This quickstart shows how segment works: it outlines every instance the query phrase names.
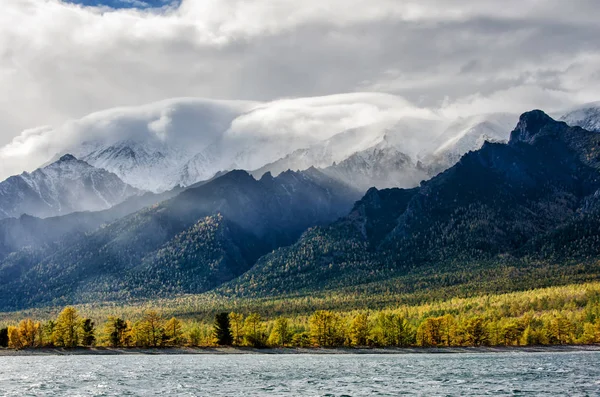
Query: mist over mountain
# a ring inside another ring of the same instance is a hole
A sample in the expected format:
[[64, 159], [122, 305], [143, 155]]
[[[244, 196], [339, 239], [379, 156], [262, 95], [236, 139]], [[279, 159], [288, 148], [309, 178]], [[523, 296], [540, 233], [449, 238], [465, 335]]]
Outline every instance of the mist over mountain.
[[175, 196], [183, 190], [179, 188], [159, 194], [147, 193], [133, 196], [123, 202], [105, 210], [76, 212], [67, 215], [44, 218], [39, 218], [28, 215], [23, 215], [18, 218], [10, 218], [0, 219], [0, 260], [14, 252], [24, 249], [45, 249], [64, 240], [68, 241], [79, 237], [83, 234], [94, 231], [100, 227], [146, 207], [151, 206]]
[[[393, 95], [357, 93], [324, 97], [291, 99], [266, 103], [237, 101], [216, 101], [186, 98], [164, 101], [138, 107], [113, 109], [95, 113], [55, 129], [37, 131], [14, 144], [0, 149], [0, 155], [10, 167], [33, 162], [33, 158], [48, 156], [56, 160], [63, 154], [70, 153], [94, 166], [114, 173], [125, 183], [142, 190], [160, 192], [206, 180], [220, 172], [245, 168], [259, 179], [266, 171], [276, 175], [287, 170], [304, 170], [311, 167], [340, 169], [339, 164], [346, 161], [345, 170], [336, 172], [344, 182], [356, 183], [355, 187], [364, 190], [370, 187], [411, 187], [453, 165], [466, 152], [480, 148], [485, 141], [506, 141], [517, 118], [516, 114], [494, 113], [454, 118], [416, 107]], [[574, 125], [581, 125], [593, 130], [598, 119], [598, 105], [590, 104], [559, 115]], [[384, 158], [383, 152], [398, 153], [403, 158], [402, 165]], [[364, 176], [353, 179], [341, 174], [349, 172]], [[31, 153], [16, 157], [14, 153]]]

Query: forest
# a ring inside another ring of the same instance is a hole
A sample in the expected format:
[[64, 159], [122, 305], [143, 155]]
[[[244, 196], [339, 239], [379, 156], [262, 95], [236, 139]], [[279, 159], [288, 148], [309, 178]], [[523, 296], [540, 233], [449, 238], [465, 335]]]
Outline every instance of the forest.
[[14, 318], [0, 320], [0, 347], [15, 349], [54, 347], [67, 348], [100, 346], [118, 348], [150, 347], [154, 348], [173, 347], [247, 346], [256, 348], [273, 347], [385, 347], [502, 346], [516, 346], [600, 343], [600, 281], [592, 283], [553, 287], [503, 294], [490, 294], [467, 298], [456, 298], [413, 305], [390, 306], [377, 310], [328, 310], [320, 309], [304, 314], [266, 315], [264, 311], [222, 311], [209, 316], [200, 316], [185, 314], [178, 317], [164, 310], [146, 307], [142, 310], [127, 312], [131, 317], [108, 315], [103, 311], [86, 306], [65, 308], [56, 316], [48, 318], [25, 317], [18, 320]]

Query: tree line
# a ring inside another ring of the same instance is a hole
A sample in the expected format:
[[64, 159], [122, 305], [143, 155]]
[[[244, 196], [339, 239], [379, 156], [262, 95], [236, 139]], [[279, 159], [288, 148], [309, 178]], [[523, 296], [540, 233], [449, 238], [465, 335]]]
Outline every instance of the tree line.
[[595, 287], [587, 290], [564, 286], [543, 292], [530, 291], [512, 294], [497, 300], [490, 296], [414, 306], [404, 306], [393, 309], [344, 311], [316, 310], [309, 315], [285, 315], [268, 318], [256, 312], [218, 312], [212, 321], [197, 321], [192, 318], [182, 319], [164, 315], [155, 310], [146, 310], [134, 320], [110, 316], [99, 322], [80, 314], [76, 307], [65, 307], [55, 319], [42, 321], [26, 318], [17, 323], [0, 329], [0, 346], [16, 349], [46, 347], [104, 346], [117, 348], [138, 347], [227, 346], [274, 347], [359, 347], [512, 346], [600, 343], [600, 293]]

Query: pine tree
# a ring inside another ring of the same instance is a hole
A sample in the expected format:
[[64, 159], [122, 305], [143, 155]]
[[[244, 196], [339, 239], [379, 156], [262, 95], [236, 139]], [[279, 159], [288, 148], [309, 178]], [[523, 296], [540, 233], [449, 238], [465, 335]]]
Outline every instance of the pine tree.
[[229, 317], [228, 313], [219, 313], [215, 315], [213, 327], [213, 334], [215, 339], [215, 343], [219, 345], [227, 346], [231, 346], [233, 343], [233, 339], [231, 331]]
[[85, 346], [91, 346], [95, 343], [96, 339], [95, 334], [95, 329], [94, 322], [90, 319], [88, 318], [83, 321], [81, 329], [82, 329], [82, 345]]
[[128, 325], [126, 321], [120, 318], [116, 317], [109, 317], [107, 321], [104, 326], [104, 332], [108, 337], [109, 344], [113, 347], [121, 347], [126, 345], [125, 341], [127, 334], [128, 329]]
[[8, 347], [9, 338], [8, 337], [8, 328], [6, 327], [1, 329], [0, 330], [0, 347], [4, 347], [4, 348]]

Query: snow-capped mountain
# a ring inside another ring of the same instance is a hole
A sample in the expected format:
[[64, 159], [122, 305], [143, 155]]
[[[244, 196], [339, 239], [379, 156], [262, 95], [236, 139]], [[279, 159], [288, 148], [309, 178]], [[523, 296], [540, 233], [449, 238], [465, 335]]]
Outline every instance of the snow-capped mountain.
[[32, 172], [10, 177], [6, 180], [0, 183], [0, 218], [15, 217], [25, 214], [41, 217], [62, 215], [77, 211], [95, 211], [109, 208], [134, 195], [142, 192], [123, 182], [118, 176], [105, 170], [96, 168], [83, 161], [76, 159], [73, 155], [68, 154], [61, 157], [58, 161]]
[[578, 126], [590, 131], [595, 131], [600, 132], [600, 102], [595, 102], [593, 103], [585, 104], [569, 111], [560, 117], [559, 120], [565, 122], [571, 126]]
[[378, 188], [403, 187], [408, 188], [417, 186], [422, 180], [427, 179], [427, 172], [419, 164], [414, 162], [411, 158], [384, 140], [384, 141], [372, 147], [353, 154], [341, 162], [323, 169], [324, 173], [360, 190], [365, 191], [372, 187]]
[[413, 187], [426, 177], [425, 168], [432, 175], [454, 164], [467, 151], [479, 149], [485, 140], [497, 141], [505, 140], [517, 117], [509, 114], [490, 114], [461, 119], [451, 123], [444, 119], [435, 117], [423, 118], [406, 117], [399, 119], [391, 119], [344, 130], [333, 134], [325, 134], [322, 140], [319, 134], [288, 133], [284, 140], [281, 132], [250, 133], [246, 130], [239, 132], [239, 127], [231, 126], [221, 134], [215, 134], [212, 143], [196, 147], [192, 146], [186, 147], [156, 139], [150, 135], [146, 140], [130, 139], [110, 143], [87, 142], [71, 150], [80, 158], [92, 165], [113, 172], [125, 182], [137, 188], [157, 192], [168, 190], [178, 185], [187, 187], [199, 181], [211, 179], [216, 173], [236, 169], [256, 169], [252, 173], [257, 179], [267, 172], [277, 175], [286, 170], [304, 170], [312, 167], [328, 169], [330, 174], [357, 188]]
[[125, 140], [109, 144], [103, 144], [96, 142], [87, 142], [73, 150], [76, 156], [95, 167], [104, 169], [115, 174], [126, 183], [139, 189], [156, 192], [168, 191], [178, 184], [182, 169], [191, 155], [183, 149], [158, 141], [149, 140], [145, 142], [130, 140]]
[[337, 143], [329, 149], [333, 155], [329, 163], [321, 162], [322, 167], [331, 165], [333, 161], [341, 161], [353, 153], [374, 145], [381, 134], [380, 125], [409, 117], [435, 117], [430, 110], [419, 108], [396, 96], [376, 93], [351, 93], [321, 97], [283, 99], [270, 102], [232, 101], [220, 101], [198, 98], [175, 98], [145, 105], [109, 109], [66, 122], [58, 127], [46, 127], [25, 131], [10, 144], [0, 148], [0, 161], [6, 167], [0, 167], [0, 177], [39, 167], [38, 162], [67, 153], [71, 153], [95, 166], [114, 172], [132, 186], [157, 192], [169, 189], [179, 184], [188, 185], [212, 177], [215, 173], [233, 169], [253, 170], [280, 159], [297, 150], [309, 148], [344, 132], [365, 127], [373, 128], [373, 135], [368, 137], [369, 143], [353, 142], [352, 150], [345, 150]]
[[431, 177], [455, 164], [465, 153], [480, 149], [485, 141], [500, 142], [507, 141], [511, 132], [518, 120], [518, 115], [505, 113], [490, 114], [478, 115], [465, 118], [461, 118], [453, 122], [437, 137], [433, 143], [433, 149], [429, 152], [424, 152], [421, 157], [421, 161], [425, 164], [429, 171]]
[[518, 119], [518, 115], [506, 114], [486, 114], [461, 119], [451, 122], [441, 118], [406, 118], [385, 123], [380, 123], [346, 131], [304, 149], [297, 150], [277, 161], [255, 170], [252, 174], [258, 177], [268, 171], [275, 175], [288, 169], [297, 170], [307, 169], [311, 166], [322, 168], [329, 174], [360, 189], [364, 189], [374, 186], [379, 188], [392, 187], [414, 187], [421, 181], [451, 166], [459, 160], [462, 155], [470, 151], [479, 149], [485, 141], [501, 141], [506, 140]]
[[[259, 177], [266, 172], [276, 175], [286, 170], [303, 170], [313, 166], [319, 168], [326, 168], [345, 161], [357, 153], [365, 161], [369, 158], [373, 160], [381, 158], [367, 154], [367, 151], [372, 154], [386, 148], [389, 153], [395, 152], [402, 153], [402, 157], [416, 158], [419, 150], [423, 143], [431, 140], [445, 124], [442, 119], [428, 118], [424, 119], [410, 118], [403, 118], [399, 120], [391, 120], [348, 130], [303, 149], [299, 149], [276, 161], [268, 164], [252, 172], [255, 176]], [[375, 169], [378, 165], [372, 164], [366, 166]]]

